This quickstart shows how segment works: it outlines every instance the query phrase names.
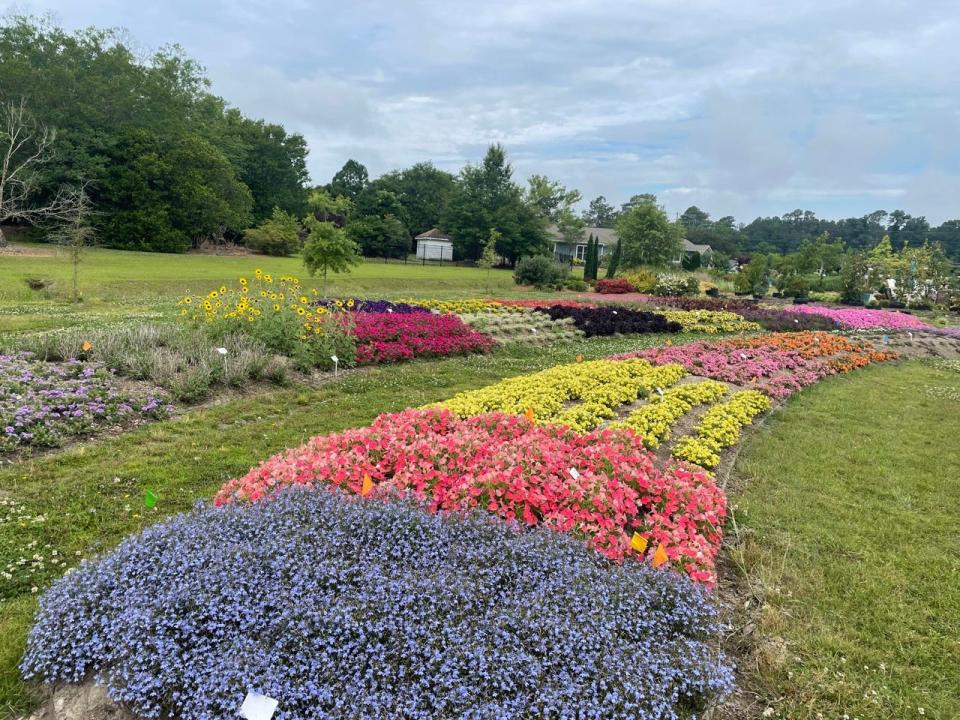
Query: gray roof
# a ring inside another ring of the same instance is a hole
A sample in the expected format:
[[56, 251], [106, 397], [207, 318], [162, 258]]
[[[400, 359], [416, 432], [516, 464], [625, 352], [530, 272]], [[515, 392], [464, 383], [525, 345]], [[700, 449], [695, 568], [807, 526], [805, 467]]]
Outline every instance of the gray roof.
[[436, 227], [417, 236], [414, 238], [418, 240], [422, 239], [445, 240], [449, 241], [450, 237]]
[[[614, 245], [618, 242], [618, 237], [615, 230], [611, 228], [587, 227], [584, 230], [583, 240], [578, 242], [585, 243], [591, 234], [596, 238], [604, 245]], [[684, 239], [683, 242], [683, 250], [686, 252], [697, 252], [701, 254], [711, 251], [711, 246], [704, 244], [696, 244]], [[566, 242], [560, 233], [556, 225], [550, 225], [547, 230], [552, 240], [556, 242]]]

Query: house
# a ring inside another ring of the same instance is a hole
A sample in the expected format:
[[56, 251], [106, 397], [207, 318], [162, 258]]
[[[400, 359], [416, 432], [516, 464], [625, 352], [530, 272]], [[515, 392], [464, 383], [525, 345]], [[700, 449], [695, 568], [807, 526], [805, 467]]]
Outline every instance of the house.
[[615, 231], [609, 228], [589, 227], [584, 228], [584, 233], [582, 239], [576, 242], [568, 242], [561, 234], [556, 225], [550, 225], [547, 230], [553, 243], [554, 257], [557, 261], [569, 263], [576, 261], [582, 263], [585, 259], [587, 241], [591, 234], [599, 241], [599, 256], [601, 257], [616, 245], [617, 239]]
[[[610, 228], [588, 227], [584, 229], [583, 239], [575, 243], [571, 243], [564, 239], [555, 224], [547, 228], [553, 242], [555, 260], [562, 262], [584, 261], [587, 242], [590, 235], [599, 240], [599, 254], [601, 258], [608, 250], [612, 251], [619, 240], [615, 230]], [[711, 246], [704, 244], [696, 244], [684, 239], [681, 253], [673, 262], [678, 265], [682, 263], [684, 257], [691, 253], [696, 253], [702, 256], [712, 251]]]
[[[703, 256], [712, 252], [711, 246], [707, 244], [699, 244], [693, 243], [686, 239], [683, 239], [681, 252], [673, 261], [674, 264], [679, 265], [683, 264], [684, 259], [693, 253], [699, 254], [701, 262], [703, 260]], [[699, 267], [700, 263], [694, 260], [694, 265], [684, 267]]]
[[453, 244], [451, 239], [436, 227], [426, 232], [416, 236], [416, 259], [424, 260], [453, 261]]

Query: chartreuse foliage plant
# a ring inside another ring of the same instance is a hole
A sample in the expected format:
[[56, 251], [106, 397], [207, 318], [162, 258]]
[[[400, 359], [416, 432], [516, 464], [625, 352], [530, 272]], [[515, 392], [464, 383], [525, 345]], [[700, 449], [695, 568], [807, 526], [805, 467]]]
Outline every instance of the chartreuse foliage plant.
[[754, 390], [745, 390], [734, 394], [730, 400], [713, 406], [704, 414], [692, 435], [678, 439], [672, 451], [674, 457], [694, 463], [708, 469], [715, 469], [720, 461], [720, 452], [725, 448], [737, 444], [743, 427], [752, 423], [755, 417], [770, 408], [770, 400], [761, 392]]
[[[478, 508], [526, 526], [543, 526], [580, 537], [601, 553], [614, 560], [629, 558], [653, 561], [657, 549], [662, 545], [665, 558], [696, 580], [712, 585], [715, 580], [713, 564], [721, 539], [726, 509], [725, 495], [704, 472], [681, 467], [660, 470], [638, 436], [630, 431], [599, 431], [581, 435], [559, 425], [536, 425], [525, 417], [495, 413], [461, 420], [447, 410], [429, 409], [382, 415], [369, 427], [313, 438], [301, 447], [275, 455], [245, 475], [225, 484], [217, 495], [216, 504], [257, 501], [291, 485], [344, 489], [362, 496], [392, 498], [412, 495], [424, 502], [428, 511], [470, 511]], [[631, 544], [635, 532], [645, 540], [640, 548]]]
[[638, 717], [669, 720], [696, 712], [733, 689], [731, 666], [716, 649], [717, 615], [706, 594], [687, 578], [639, 563], [616, 565], [569, 536], [540, 529], [525, 532], [489, 516], [429, 514], [406, 503], [386, 503], [338, 493], [292, 489], [267, 502], [216, 508], [201, 505], [126, 540], [115, 551], [68, 574], [44, 595], [21, 668], [29, 679], [77, 682], [92, 676], [142, 718], [176, 717], [209, 720], [235, 716], [248, 690], [277, 699], [276, 720], [487, 718], [559, 718], [576, 709], [578, 718]]
[[658, 311], [670, 321], [679, 323], [685, 332], [694, 332], [711, 334], [745, 332], [760, 332], [762, 328], [758, 323], [745, 320], [744, 318], [736, 313], [727, 311], [695, 310], [666, 310]]
[[727, 386], [723, 383], [711, 380], [677, 385], [659, 394], [652, 394], [647, 403], [627, 416], [622, 422], [613, 424], [609, 427], [626, 427], [639, 434], [648, 448], [656, 448], [669, 438], [672, 426], [695, 406], [718, 402], [727, 392]]
[[613, 361], [600, 360], [557, 366], [537, 373], [511, 378], [487, 387], [459, 394], [439, 404], [462, 418], [492, 412], [519, 414], [530, 413], [537, 423], [564, 424], [581, 433], [596, 428], [605, 420], [614, 416], [617, 407], [648, 395], [653, 389], [672, 386], [686, 373], [680, 365], [653, 366], [646, 360]]

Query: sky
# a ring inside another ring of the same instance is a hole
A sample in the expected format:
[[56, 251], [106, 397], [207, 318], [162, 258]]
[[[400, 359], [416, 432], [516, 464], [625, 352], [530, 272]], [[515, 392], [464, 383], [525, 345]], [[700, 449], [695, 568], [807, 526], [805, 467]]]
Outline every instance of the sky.
[[304, 135], [310, 146], [308, 165], [314, 183], [325, 183], [349, 157], [366, 164], [372, 176], [424, 160], [455, 173], [465, 162], [478, 162], [491, 142], [505, 145], [519, 183], [536, 172], [580, 190], [586, 200], [601, 194], [616, 205], [639, 193], [653, 192], [671, 214], [695, 204], [715, 217], [732, 215], [742, 222], [803, 207], [829, 219], [900, 208], [936, 223], [960, 216], [960, 2], [956, 0], [855, 0], [757, 2], [753, 0], [540, 0], [353, 1], [185, 0], [133, 3], [127, 0], [31, 0], [6, 7], [38, 14], [49, 13], [68, 30], [91, 25], [123, 27], [142, 52], [175, 42], [207, 68], [213, 91], [250, 116], [266, 118]]

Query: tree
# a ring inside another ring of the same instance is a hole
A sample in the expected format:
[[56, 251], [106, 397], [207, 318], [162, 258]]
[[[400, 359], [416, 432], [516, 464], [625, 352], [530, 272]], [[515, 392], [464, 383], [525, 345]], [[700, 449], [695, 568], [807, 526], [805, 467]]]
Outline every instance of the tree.
[[679, 222], [688, 230], [696, 228], [703, 228], [710, 225], [709, 214], [694, 206], [689, 206], [679, 218]]
[[613, 251], [607, 268], [606, 277], [607, 279], [611, 279], [615, 277], [619, 267], [622, 251], [622, 240], [619, 239]]
[[576, 215], [571, 208], [562, 208], [557, 214], [555, 220], [559, 234], [568, 243], [575, 245], [579, 243], [583, 240], [585, 229], [585, 221]]
[[495, 229], [491, 229], [490, 234], [478, 263], [479, 267], [486, 270], [486, 291], [490, 294], [490, 273], [492, 268], [496, 261], [496, 245], [500, 237], [500, 233]]
[[367, 169], [364, 165], [352, 159], [348, 159], [341, 169], [334, 175], [328, 188], [331, 195], [335, 197], [341, 195], [355, 201], [368, 184], [369, 176]]
[[388, 173], [373, 181], [370, 186], [378, 190], [390, 191], [397, 197], [401, 206], [401, 213], [397, 216], [407, 227], [411, 235], [415, 236], [439, 226], [455, 188], [455, 177], [449, 173], [438, 169], [429, 163], [418, 163], [407, 169]]
[[631, 196], [629, 200], [621, 205], [621, 214], [626, 212], [638, 205], [645, 204], [651, 204], [656, 205], [656, 195], [648, 193], [644, 193]]
[[410, 237], [404, 225], [394, 216], [364, 215], [351, 220], [346, 227], [346, 233], [358, 246], [363, 255], [373, 257], [389, 257], [406, 256], [410, 249]]
[[617, 232], [622, 250], [621, 262], [629, 268], [645, 265], [664, 265], [675, 259], [681, 253], [683, 234], [682, 226], [669, 221], [664, 210], [651, 201], [644, 201], [633, 205], [623, 212], [617, 222]]
[[[35, 120], [27, 110], [25, 100], [0, 102], [0, 224], [15, 221], [33, 224], [62, 221], [73, 221], [77, 211], [76, 194], [62, 186], [51, 198], [44, 200], [39, 198], [41, 172], [47, 168], [54, 156], [55, 131]], [[4, 247], [7, 243], [0, 226], [0, 247]]]
[[306, 221], [309, 233], [303, 249], [303, 261], [308, 273], [312, 276], [319, 272], [323, 277], [322, 294], [326, 297], [328, 273], [350, 272], [351, 267], [359, 263], [358, 248], [355, 242], [347, 236], [345, 232], [331, 223], [319, 221], [309, 216]]
[[501, 234], [496, 251], [512, 263], [521, 257], [547, 252], [549, 247], [546, 231], [546, 219], [534, 208], [524, 201], [523, 193], [512, 180], [512, 170], [506, 159], [506, 151], [499, 145], [491, 145], [480, 165], [467, 165], [461, 171], [453, 194], [440, 224], [451, 235], [457, 256], [475, 260], [479, 257], [493, 227]]
[[532, 175], [528, 180], [528, 185], [525, 195], [525, 201], [543, 217], [557, 223], [560, 211], [570, 211], [572, 205], [577, 203], [582, 199], [579, 190], [568, 190], [563, 184], [549, 180], [545, 175]]
[[79, 267], [85, 250], [93, 244], [96, 238], [96, 232], [91, 222], [92, 211], [92, 204], [86, 190], [86, 184], [81, 184], [78, 189], [69, 192], [69, 199], [70, 210], [62, 225], [57, 230], [54, 235], [55, 240], [67, 247], [72, 267], [72, 299], [74, 303], [79, 303], [81, 299], [79, 288]]
[[593, 265], [593, 258], [594, 238], [592, 232], [588, 237], [584, 257], [584, 264], [583, 277], [586, 282], [592, 279], [592, 274], [594, 270]]
[[323, 187], [313, 189], [308, 196], [307, 204], [309, 209], [319, 221], [332, 222], [339, 227], [344, 227], [353, 209], [354, 203], [348, 198], [341, 195], [334, 197]]
[[279, 256], [290, 256], [300, 248], [300, 226], [296, 218], [278, 207], [275, 207], [270, 218], [254, 228], [247, 229], [243, 235], [245, 244], [249, 249], [268, 255]]
[[617, 210], [607, 202], [605, 197], [601, 195], [592, 200], [589, 204], [588, 208], [583, 214], [583, 219], [587, 225], [593, 227], [610, 228], [614, 227], [618, 214]]

